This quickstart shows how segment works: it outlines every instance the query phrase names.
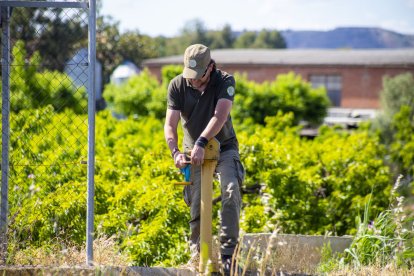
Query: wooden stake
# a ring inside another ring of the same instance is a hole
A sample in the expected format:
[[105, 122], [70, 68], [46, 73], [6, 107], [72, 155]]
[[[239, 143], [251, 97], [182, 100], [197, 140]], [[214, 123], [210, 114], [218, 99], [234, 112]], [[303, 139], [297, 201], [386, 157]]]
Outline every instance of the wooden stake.
[[200, 258], [199, 271], [200, 273], [213, 272], [217, 266], [212, 263], [213, 258], [212, 251], [212, 205], [213, 183], [213, 176], [219, 157], [220, 144], [216, 138], [212, 138], [205, 148], [205, 153], [204, 162], [201, 168], [201, 203], [200, 218], [201, 222], [200, 229]]

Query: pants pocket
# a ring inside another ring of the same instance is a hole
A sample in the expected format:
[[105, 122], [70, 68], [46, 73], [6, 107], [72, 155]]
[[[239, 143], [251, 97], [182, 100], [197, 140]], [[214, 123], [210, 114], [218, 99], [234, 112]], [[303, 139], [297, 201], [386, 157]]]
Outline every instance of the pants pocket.
[[234, 158], [235, 165], [236, 169], [236, 176], [240, 187], [240, 189], [244, 181], [245, 174], [245, 170], [240, 160], [236, 158]]
[[188, 207], [192, 206], [191, 205], [191, 185], [186, 185], [183, 190], [183, 197], [185, 202]]

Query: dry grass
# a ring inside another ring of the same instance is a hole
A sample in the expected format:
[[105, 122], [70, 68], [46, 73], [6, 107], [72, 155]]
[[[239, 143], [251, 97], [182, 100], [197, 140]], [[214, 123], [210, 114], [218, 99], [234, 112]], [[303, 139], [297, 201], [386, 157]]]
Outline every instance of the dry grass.
[[414, 269], [406, 269], [398, 268], [392, 265], [385, 267], [374, 266], [364, 267], [360, 268], [362, 269], [349, 268], [345, 268], [330, 272], [326, 275], [333, 276], [347, 276], [351, 275], [366, 276], [410, 276], [414, 275]]
[[[81, 266], [86, 264], [86, 251], [85, 246], [69, 246], [65, 247], [62, 243], [57, 242], [52, 245], [39, 248], [29, 248], [15, 252], [9, 256], [9, 264], [16, 266], [32, 265], [39, 266]], [[101, 266], [114, 266], [121, 267], [130, 265], [131, 261], [128, 256], [122, 254], [116, 242], [115, 237], [100, 236], [100, 237], [94, 240], [93, 245], [94, 265]]]
[[280, 273], [297, 274], [315, 274], [319, 263], [321, 259], [321, 253], [319, 248], [306, 245], [302, 245], [295, 243], [290, 244], [278, 238], [276, 231], [272, 235], [268, 241], [254, 241], [245, 248], [239, 248], [237, 251], [237, 255], [236, 259], [237, 263], [243, 269], [240, 271], [235, 271], [234, 275], [280, 275]]
[[283, 239], [279, 239], [276, 232], [272, 234], [269, 240], [254, 240], [244, 248], [238, 249], [236, 258], [237, 264], [243, 269], [240, 271], [235, 271], [232, 275], [289, 275], [312, 275], [347, 276], [353, 275], [372, 276], [403, 276], [414, 275], [414, 269], [400, 268], [391, 263], [385, 267], [377, 266], [364, 266], [359, 269], [349, 265], [343, 265], [336, 269], [328, 273], [320, 273], [319, 266], [322, 260], [322, 248], [309, 246], [296, 243], [286, 243]]
[[[236, 271], [232, 275], [283, 275], [321, 275], [317, 270], [321, 259], [321, 253], [319, 248], [305, 246], [283, 244], [269, 245], [264, 253], [259, 245], [252, 244], [248, 251], [243, 253], [240, 251], [238, 252], [237, 261], [242, 268], [240, 272]], [[323, 273], [322, 275], [332, 276], [349, 276], [353, 275], [364, 276], [409, 276], [414, 275], [414, 269], [409, 269], [399, 268], [391, 264], [385, 267], [375, 266], [365, 266], [359, 269], [348, 266], [333, 271], [328, 273]]]
[[[317, 269], [322, 256], [319, 248], [296, 244], [289, 244], [278, 239], [277, 233], [274, 233], [266, 243], [263, 241], [255, 241], [244, 248], [237, 248], [236, 262], [242, 269], [231, 274], [233, 275], [319, 275]], [[75, 246], [68, 247], [63, 249], [55, 243], [52, 247], [30, 248], [15, 253], [9, 263], [15, 267], [21, 266], [52, 267], [77, 267], [85, 265], [86, 255], [84, 247], [80, 248]], [[115, 267], [126, 268], [131, 265], [131, 261], [126, 255], [121, 253], [114, 237], [109, 237], [101, 236], [94, 241], [94, 263], [95, 267]], [[354, 275], [371, 276], [383, 275], [386, 276], [403, 276], [414, 275], [414, 269], [401, 269], [391, 264], [385, 267], [376, 266], [364, 267], [357, 269], [349, 266], [345, 266], [323, 275], [342, 276]], [[214, 258], [213, 263], [220, 264], [219, 251], [219, 244], [217, 239], [215, 239], [213, 245]], [[194, 264], [198, 267], [198, 261]]]

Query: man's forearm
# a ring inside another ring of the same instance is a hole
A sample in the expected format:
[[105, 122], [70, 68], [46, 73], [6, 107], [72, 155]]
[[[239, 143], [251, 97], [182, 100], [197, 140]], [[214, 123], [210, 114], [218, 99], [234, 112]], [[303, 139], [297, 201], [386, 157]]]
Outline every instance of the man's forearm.
[[168, 146], [171, 152], [175, 149], [173, 148], [178, 148], [178, 137], [177, 133], [172, 127], [166, 126], [164, 130], [165, 134], [165, 138]]
[[206, 145], [207, 145], [209, 140], [219, 133], [224, 124], [225, 120], [221, 120], [219, 116], [213, 116], [210, 120], [207, 126], [201, 134], [199, 138], [195, 141], [195, 145], [193, 149], [191, 154], [191, 158], [192, 164], [196, 165], [200, 165], [203, 164], [204, 160], [204, 149]]
[[220, 99], [217, 104], [216, 109], [214, 115], [210, 120], [207, 126], [202, 133], [201, 136], [207, 138], [205, 139], [209, 140], [218, 134], [227, 120], [232, 106], [232, 102], [230, 100], [224, 99]]
[[209, 140], [215, 136], [219, 133], [223, 126], [226, 121], [226, 119], [220, 119], [219, 117], [215, 116], [213, 116], [210, 120], [207, 126], [202, 133], [201, 136], [204, 137], [208, 140]]

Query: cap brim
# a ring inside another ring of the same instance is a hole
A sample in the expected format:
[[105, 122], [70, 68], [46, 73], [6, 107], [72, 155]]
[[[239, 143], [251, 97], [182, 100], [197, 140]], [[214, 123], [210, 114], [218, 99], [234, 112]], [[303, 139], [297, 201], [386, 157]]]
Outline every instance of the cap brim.
[[202, 76], [204, 72], [199, 72], [193, 69], [186, 67], [185, 67], [183, 71], [183, 77], [187, 79], [200, 79]]

